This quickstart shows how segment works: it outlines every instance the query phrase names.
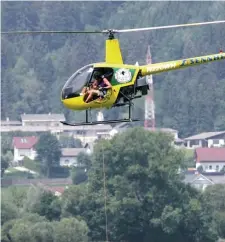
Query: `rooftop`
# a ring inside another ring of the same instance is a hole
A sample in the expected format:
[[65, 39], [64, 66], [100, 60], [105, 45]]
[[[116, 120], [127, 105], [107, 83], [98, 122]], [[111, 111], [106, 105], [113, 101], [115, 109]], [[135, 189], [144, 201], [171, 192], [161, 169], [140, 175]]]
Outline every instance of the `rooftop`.
[[8, 125], [20, 125], [23, 124], [19, 121], [13, 120], [1, 120], [1, 125], [7, 126]]
[[86, 152], [86, 149], [84, 148], [63, 148], [61, 149], [62, 151], [62, 156], [65, 157], [72, 157], [76, 156], [80, 153], [82, 152]]
[[202, 133], [192, 136], [185, 138], [185, 140], [196, 140], [207, 139], [221, 134], [225, 134], [225, 131], [219, 131], [217, 132], [206, 132]]
[[15, 126], [2, 126], [1, 128], [1, 132], [11, 132], [15, 131], [30, 132], [38, 132], [57, 131], [91, 131], [89, 130], [96, 131], [107, 131], [112, 130], [112, 126], [108, 124], [103, 124], [105, 125], [93, 125], [75, 126], [71, 126], [65, 125], [54, 127], [56, 126], [47, 126], [43, 125], [33, 126]]
[[213, 175], [201, 174], [197, 173], [199, 174], [185, 174], [185, 177], [184, 182], [187, 183], [192, 183], [198, 180], [199, 182], [200, 180], [204, 183], [205, 180], [205, 183], [209, 183], [207, 182], [210, 181], [210, 183], [217, 184], [225, 184], [225, 176], [223, 175]]
[[225, 162], [225, 148], [221, 148], [223, 147], [219, 148], [196, 148], [195, 150], [196, 158], [196, 162], [200, 162], [204, 161], [206, 162], [210, 161], [219, 162]]
[[38, 139], [37, 137], [33, 136], [29, 136], [27, 137], [13, 137], [13, 143], [14, 147], [16, 147], [18, 149], [29, 149], [33, 148], [33, 146], [37, 143]]
[[48, 114], [25, 114], [21, 115], [22, 122], [23, 121], [65, 121], [65, 118], [64, 114], [55, 114], [50, 113]]

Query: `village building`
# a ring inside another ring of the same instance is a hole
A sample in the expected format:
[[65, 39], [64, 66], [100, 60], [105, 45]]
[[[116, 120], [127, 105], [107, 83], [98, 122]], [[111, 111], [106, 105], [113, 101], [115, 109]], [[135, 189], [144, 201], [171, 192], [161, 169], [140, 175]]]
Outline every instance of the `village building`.
[[90, 149], [88, 148], [61, 148], [62, 154], [60, 158], [60, 166], [79, 166], [78, 162], [77, 161], [77, 156], [82, 152], [88, 154], [90, 154]]
[[200, 147], [221, 147], [225, 146], [225, 131], [220, 131], [216, 132], [206, 132], [202, 133], [192, 136], [188, 137], [184, 139], [185, 143], [185, 145], [187, 148], [194, 149]]
[[29, 159], [34, 160], [37, 154], [36, 153], [35, 147], [34, 147], [38, 141], [38, 138], [34, 136], [29, 136], [31, 137], [13, 137], [13, 145], [14, 161], [15, 163], [19, 163], [20, 161], [24, 159], [24, 157], [28, 157]]
[[200, 169], [198, 168], [201, 167], [203, 168], [201, 170], [205, 172], [219, 172], [225, 168], [225, 146], [224, 148], [220, 147], [222, 148], [197, 148], [195, 151], [195, 155], [196, 169]]

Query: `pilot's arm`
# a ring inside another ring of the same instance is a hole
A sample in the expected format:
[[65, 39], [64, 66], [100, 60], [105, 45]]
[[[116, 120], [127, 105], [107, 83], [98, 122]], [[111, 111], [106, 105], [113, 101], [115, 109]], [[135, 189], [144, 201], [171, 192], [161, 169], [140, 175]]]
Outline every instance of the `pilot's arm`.
[[112, 86], [110, 82], [109, 83], [108, 79], [103, 76], [102, 75], [103, 80], [106, 85], [104, 88], [104, 89], [108, 89], [112, 88]]

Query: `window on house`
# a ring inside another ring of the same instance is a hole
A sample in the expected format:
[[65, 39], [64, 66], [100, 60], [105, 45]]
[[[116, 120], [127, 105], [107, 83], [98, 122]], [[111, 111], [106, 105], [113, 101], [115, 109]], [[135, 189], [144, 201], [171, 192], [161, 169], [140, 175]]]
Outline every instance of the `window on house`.
[[199, 145], [199, 140], [191, 140], [190, 142], [190, 146], [197, 145]]
[[208, 170], [208, 165], [206, 165], [205, 168], [205, 170]]
[[67, 158], [65, 161], [65, 164], [68, 164], [69, 162], [69, 160]]
[[209, 169], [210, 170], [212, 170], [212, 166], [210, 164]]
[[214, 142], [212, 143], [216, 145], [220, 143], [219, 141], [221, 140], [218, 139], [214, 139], [213, 141]]
[[84, 135], [86, 134], [86, 131], [80, 130], [79, 131], [78, 129], [77, 134]]
[[219, 171], [219, 165], [216, 165], [216, 171]]

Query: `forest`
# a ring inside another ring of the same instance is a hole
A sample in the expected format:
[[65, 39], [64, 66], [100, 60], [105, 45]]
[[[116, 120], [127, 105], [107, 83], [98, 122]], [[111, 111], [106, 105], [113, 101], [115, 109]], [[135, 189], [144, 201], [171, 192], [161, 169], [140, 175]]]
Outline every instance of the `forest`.
[[[104, 42], [107, 36], [101, 35], [63, 34], [47, 34], [43, 35], [2, 35], [1, 62], [2, 68], [1, 79], [1, 114], [3, 119], [19, 120], [22, 113], [64, 113], [68, 121], [72, 121], [80, 119], [83, 113], [68, 110], [61, 104], [60, 97], [61, 89], [68, 78], [79, 68], [87, 64], [104, 60]], [[2, 31], [19, 30], [100, 30], [112, 28], [118, 29], [157, 26], [207, 21], [225, 20], [225, 2], [208, 2], [118, 2], [114, 1], [100, 2], [57, 2], [39, 1], [35, 2], [21, 1], [16, 2], [4, 1], [2, 5]], [[153, 76], [155, 93], [156, 119], [157, 127], [175, 128], [182, 138], [197, 133], [225, 129], [225, 74], [224, 61], [219, 62]], [[145, 63], [147, 47], [150, 44], [153, 63], [210, 54], [218, 53], [220, 49], [224, 49], [225, 29], [223, 24], [170, 30], [161, 30], [137, 33], [124, 33], [117, 36], [120, 41], [125, 63], [135, 64], [137, 60], [141, 65]], [[144, 98], [135, 101], [134, 116], [140, 116], [144, 118]], [[104, 111], [105, 119], [114, 118], [119, 118], [125, 111], [121, 108]]]
[[[119, 241], [136, 242], [216, 242], [220, 238], [225, 238], [225, 185], [211, 185], [203, 192], [197, 190], [184, 182], [185, 161], [183, 152], [172, 145], [172, 137], [163, 133], [154, 132], [146, 132], [143, 128], [137, 127], [116, 136], [110, 140], [101, 140], [96, 144], [92, 155], [83, 155], [82, 164], [73, 175], [74, 184], [67, 187], [61, 196], [56, 196], [39, 185], [27, 186], [12, 186], [2, 188], [1, 211], [1, 242], [69, 242]], [[37, 153], [44, 153], [41, 143]], [[52, 153], [51, 158], [55, 160], [56, 153]], [[48, 136], [43, 135], [43, 139]]]

